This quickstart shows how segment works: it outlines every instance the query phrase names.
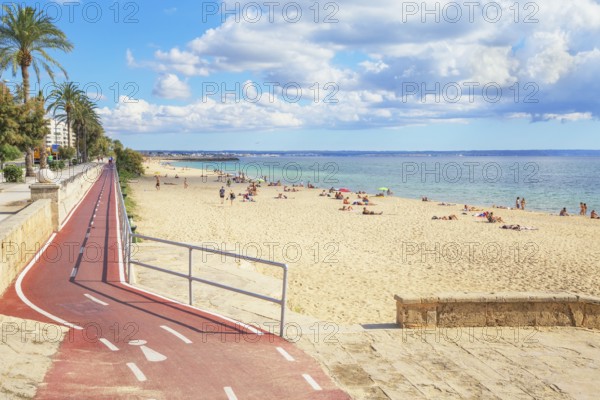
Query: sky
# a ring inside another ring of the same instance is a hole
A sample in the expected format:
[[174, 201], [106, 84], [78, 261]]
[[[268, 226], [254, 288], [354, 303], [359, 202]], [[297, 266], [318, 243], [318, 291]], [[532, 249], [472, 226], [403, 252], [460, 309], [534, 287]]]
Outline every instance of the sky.
[[[96, 103], [108, 136], [138, 150], [456, 150], [499, 149], [600, 149], [599, 131], [600, 55], [600, 2], [592, 0], [496, 1], [399, 1], [395, 0], [295, 1], [235, 1], [214, 2], [161, 0], [111, 1], [23, 1], [47, 14], [75, 45], [72, 53], [51, 53], [68, 71], [68, 79], [78, 83]], [[43, 74], [38, 88], [49, 94], [53, 83]], [[21, 79], [4, 70], [1, 78], [15, 83]], [[67, 80], [59, 72], [57, 82]]]

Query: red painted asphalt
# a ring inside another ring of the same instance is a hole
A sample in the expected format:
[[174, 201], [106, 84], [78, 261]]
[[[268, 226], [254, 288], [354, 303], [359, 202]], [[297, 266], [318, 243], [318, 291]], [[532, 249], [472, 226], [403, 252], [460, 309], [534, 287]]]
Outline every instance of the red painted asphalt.
[[[115, 186], [113, 171], [107, 166], [70, 219], [22, 279], [22, 293], [32, 304], [80, 329], [71, 328], [61, 345], [51, 368], [38, 392], [38, 398], [51, 399], [77, 398], [204, 399], [344, 399], [350, 398], [335, 386], [314, 360], [286, 341], [272, 334], [256, 335], [233, 323], [200, 311], [137, 290], [121, 283], [119, 275]], [[4, 295], [0, 304], [0, 313], [47, 322], [56, 322], [36, 311], [22, 301], [14, 284]], [[28, 335], [42, 335], [47, 339], [55, 337], [56, 331], [41, 329]], [[75, 278], [70, 280], [74, 267], [77, 272]]]

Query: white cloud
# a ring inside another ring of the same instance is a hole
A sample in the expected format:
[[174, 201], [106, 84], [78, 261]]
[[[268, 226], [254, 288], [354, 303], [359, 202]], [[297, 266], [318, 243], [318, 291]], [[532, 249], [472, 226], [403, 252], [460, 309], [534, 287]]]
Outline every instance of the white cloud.
[[[434, 16], [428, 15], [424, 24], [423, 3], [418, 1], [419, 12], [413, 15], [406, 12], [406, 4], [392, 0], [379, 0], [375, 3], [366, 3], [362, 0], [347, 0], [336, 9], [320, 6], [319, 23], [314, 23], [314, 4], [303, 3], [303, 18], [295, 24], [281, 19], [281, 7], [275, 9], [275, 22], [269, 22], [265, 9], [260, 21], [252, 23], [231, 17], [221, 24], [169, 49], [155, 51], [152, 60], [138, 61], [128, 49], [125, 57], [131, 68], [146, 68], [160, 73], [154, 92], [159, 97], [180, 99], [201, 96], [200, 85], [208, 80], [195, 78], [224, 76], [229, 83], [237, 78], [242, 85], [250, 80], [257, 83], [278, 82], [280, 86], [290, 83], [299, 83], [306, 94], [318, 83], [322, 95], [319, 102], [285, 103], [278, 92], [278, 101], [271, 103], [262, 98], [257, 104], [216, 100], [174, 109], [148, 104], [149, 110], [123, 108], [134, 115], [141, 113], [148, 129], [164, 128], [166, 119], [182, 129], [193, 129], [184, 121], [192, 120], [210, 129], [245, 129], [251, 127], [320, 127], [339, 128], [388, 127], [444, 121], [464, 121], [470, 118], [528, 116], [534, 121], [556, 119], [567, 121], [600, 116], [600, 108], [596, 96], [600, 86], [595, 80], [600, 61], [600, 5], [592, 0], [574, 0], [567, 3], [557, 0], [546, 0], [543, 4], [501, 1], [502, 19], [491, 23], [482, 13], [481, 7], [474, 7], [474, 21], [469, 21], [469, 10], [465, 5], [458, 23], [448, 23], [440, 13], [440, 23], [433, 22]], [[493, 82], [501, 87], [503, 97], [494, 103], [483, 96], [479, 89], [471, 99], [464, 91], [459, 101], [450, 101], [442, 93], [438, 101], [431, 95], [423, 102], [420, 95], [404, 97], [405, 84], [412, 82], [427, 88], [475, 81], [480, 87]], [[335, 82], [337, 103], [323, 104], [323, 85]], [[443, 8], [448, 2], [426, 0], [427, 9]], [[323, 23], [327, 15], [337, 19], [338, 23]], [[235, 8], [235, 2], [226, 2], [222, 7]], [[525, 90], [525, 84], [532, 84], [537, 90]], [[143, 113], [157, 113], [155, 119]], [[252, 2], [241, 0], [240, 7]], [[169, 116], [180, 115], [177, 121]]]
[[187, 83], [180, 80], [177, 75], [173, 74], [165, 74], [159, 76], [153, 90], [153, 95], [163, 98], [168, 99], [185, 99], [191, 97], [191, 92], [189, 87]]

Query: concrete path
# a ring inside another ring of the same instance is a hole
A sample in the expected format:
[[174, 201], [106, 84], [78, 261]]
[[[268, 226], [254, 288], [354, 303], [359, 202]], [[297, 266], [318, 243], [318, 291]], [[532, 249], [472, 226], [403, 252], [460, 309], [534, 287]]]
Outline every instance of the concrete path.
[[171, 399], [205, 398], [210, 399], [347, 399], [347, 395], [337, 388], [316, 362], [293, 345], [278, 337], [222, 317], [176, 303], [124, 284], [124, 269], [119, 260], [114, 172], [107, 167], [65, 226], [42, 251], [5, 294], [0, 305], [0, 314], [60, 323], [71, 328], [38, 394], [39, 398], [110, 398]]
[[[25, 182], [19, 183], [12, 183], [4, 182], [3, 177], [0, 181], [0, 222], [17, 213], [30, 204], [31, 193], [29, 187], [32, 184], [37, 182], [37, 177], [24, 177]], [[82, 172], [91, 165], [95, 165], [95, 163], [88, 163], [66, 168], [56, 173], [55, 183], [59, 183], [76, 175]]]

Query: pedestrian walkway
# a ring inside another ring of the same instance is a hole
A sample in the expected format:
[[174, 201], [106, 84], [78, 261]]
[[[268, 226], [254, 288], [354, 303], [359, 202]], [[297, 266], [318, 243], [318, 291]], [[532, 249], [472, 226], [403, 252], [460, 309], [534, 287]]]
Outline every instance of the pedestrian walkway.
[[[29, 186], [37, 181], [37, 177], [25, 177], [25, 182], [17, 183], [10, 183], [0, 180], [0, 222], [17, 213], [30, 204], [31, 195]], [[82, 172], [92, 164], [88, 163], [70, 167], [56, 173], [56, 178], [55, 183], [59, 183], [76, 175]]]

